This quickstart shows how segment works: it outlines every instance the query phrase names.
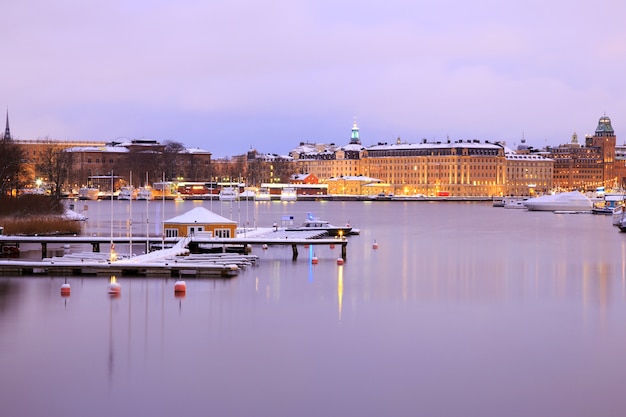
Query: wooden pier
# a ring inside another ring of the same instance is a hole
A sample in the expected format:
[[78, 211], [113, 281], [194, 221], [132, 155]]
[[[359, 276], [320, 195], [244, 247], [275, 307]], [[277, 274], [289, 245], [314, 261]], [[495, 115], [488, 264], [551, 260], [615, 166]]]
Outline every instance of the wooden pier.
[[[30, 275], [30, 274], [75, 275], [87, 274], [104, 275], [179, 276], [183, 275], [228, 277], [237, 275], [239, 268], [228, 262], [217, 265], [196, 259], [192, 261], [179, 255], [200, 253], [209, 248], [216, 249], [221, 253], [226, 253], [230, 250], [246, 255], [252, 245], [267, 247], [276, 246], [291, 246], [293, 261], [298, 259], [298, 246], [320, 245], [325, 246], [341, 245], [341, 258], [346, 261], [348, 240], [344, 238], [322, 238], [318, 233], [309, 233], [277, 231], [273, 233], [232, 238], [216, 238], [205, 235], [201, 235], [182, 238], [140, 238], [83, 236], [0, 236], [0, 245], [41, 244], [42, 261], [14, 260], [0, 260], [0, 273], [5, 274]], [[171, 247], [155, 251], [148, 251], [144, 254], [121, 260], [109, 259], [108, 254], [115, 253], [114, 245], [121, 244], [138, 244], [145, 243], [148, 249], [153, 245], [165, 245]], [[59, 245], [91, 245], [93, 252], [84, 252], [80, 255], [69, 254], [63, 257], [47, 258], [47, 247], [52, 244]], [[101, 245], [113, 245], [112, 249], [100, 253]]]

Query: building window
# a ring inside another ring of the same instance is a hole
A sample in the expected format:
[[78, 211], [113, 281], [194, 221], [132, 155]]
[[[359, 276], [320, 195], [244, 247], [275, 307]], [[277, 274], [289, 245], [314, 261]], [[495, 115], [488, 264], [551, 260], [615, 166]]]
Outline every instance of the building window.
[[169, 228], [165, 230], [166, 234], [166, 237], [178, 237], [178, 229], [173, 228], [171, 229]]
[[230, 229], [215, 229], [214, 232], [215, 237], [222, 238], [230, 238]]

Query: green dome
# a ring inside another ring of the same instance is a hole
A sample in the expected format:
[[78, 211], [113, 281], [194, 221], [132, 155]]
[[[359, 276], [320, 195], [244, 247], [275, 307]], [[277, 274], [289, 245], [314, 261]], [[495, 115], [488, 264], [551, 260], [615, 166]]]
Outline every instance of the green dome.
[[597, 135], [610, 133], [611, 134], [615, 133], [611, 125], [611, 121], [609, 117], [605, 116], [604, 116], [599, 119], [598, 125], [595, 132], [596, 134]]

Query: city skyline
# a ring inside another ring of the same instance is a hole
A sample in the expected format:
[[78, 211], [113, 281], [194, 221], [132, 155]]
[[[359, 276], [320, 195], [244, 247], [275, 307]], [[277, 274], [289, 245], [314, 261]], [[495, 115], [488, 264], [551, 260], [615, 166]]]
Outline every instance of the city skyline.
[[5, 81], [0, 88], [0, 103], [8, 109], [12, 133], [15, 139], [40, 139], [113, 141], [120, 138], [170, 140], [211, 151], [216, 158], [243, 153], [251, 147], [263, 152], [286, 154], [300, 142], [348, 144], [353, 120], [357, 118], [364, 147], [381, 142], [462, 139], [505, 141], [511, 148], [524, 137], [528, 145], [539, 148], [569, 142], [574, 131], [581, 141], [586, 134], [592, 134], [601, 115], [611, 117], [619, 144], [626, 99], [624, 28], [619, 19], [626, 11], [626, 5], [608, 0], [582, 6], [560, 1], [501, 4], [486, 1], [419, 3], [399, 0], [378, 4], [321, 1], [209, 4], [200, 1], [166, 2], [110, 2], [97, 5], [69, 1], [57, 3], [28, 0], [5, 6], [2, 39]]

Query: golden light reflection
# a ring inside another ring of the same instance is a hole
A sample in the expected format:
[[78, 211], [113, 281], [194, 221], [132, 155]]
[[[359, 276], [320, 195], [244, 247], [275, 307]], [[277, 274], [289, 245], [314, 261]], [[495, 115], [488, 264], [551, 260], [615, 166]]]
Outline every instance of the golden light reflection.
[[338, 269], [337, 289], [338, 299], [338, 316], [340, 321], [341, 321], [342, 315], [342, 310], [343, 288], [343, 266], [339, 266]]
[[621, 244], [622, 248], [622, 261], [621, 270], [622, 290], [622, 294], [623, 298], [626, 298], [626, 248], [626, 244], [623, 240]]
[[111, 243], [110, 258], [110, 262], [115, 262], [117, 259], [117, 255], [115, 251], [115, 244], [113, 243]]

